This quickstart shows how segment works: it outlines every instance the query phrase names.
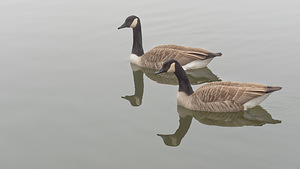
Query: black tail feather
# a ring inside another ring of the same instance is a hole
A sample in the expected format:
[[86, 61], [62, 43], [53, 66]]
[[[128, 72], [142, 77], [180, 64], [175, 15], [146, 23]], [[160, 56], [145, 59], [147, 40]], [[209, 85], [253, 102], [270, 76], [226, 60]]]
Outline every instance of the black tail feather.
[[267, 86], [267, 92], [265, 93], [269, 93], [280, 90], [283, 88], [281, 87], [275, 87]]
[[223, 54], [220, 52], [218, 53], [209, 53], [208, 56], [209, 58], [214, 57], [221, 56]]
[[222, 56], [222, 53], [220, 52], [218, 53], [214, 53], [215, 56]]

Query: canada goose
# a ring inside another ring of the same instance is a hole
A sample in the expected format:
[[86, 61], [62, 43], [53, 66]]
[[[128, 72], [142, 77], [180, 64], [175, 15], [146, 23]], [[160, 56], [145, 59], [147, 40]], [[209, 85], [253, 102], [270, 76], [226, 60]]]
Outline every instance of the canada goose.
[[156, 47], [145, 53], [144, 52], [142, 44], [142, 40], [141, 23], [140, 19], [136, 16], [132, 15], [132, 16], [127, 17], [125, 21], [118, 29], [127, 28], [133, 28], [133, 43], [132, 50], [130, 58], [130, 62], [140, 66], [155, 69], [159, 69], [165, 61], [171, 59], [175, 59], [182, 65], [185, 70], [202, 68], [207, 66], [207, 65], [214, 57], [223, 55], [220, 53], [213, 53], [208, 51], [204, 49], [198, 48], [187, 47], [176, 45], [161, 45]]
[[264, 109], [260, 106], [255, 106], [257, 107], [247, 110], [249, 111], [231, 112], [211, 112], [195, 111], [187, 109], [181, 106], [177, 105], [177, 110], [179, 117], [179, 126], [174, 134], [156, 134], [161, 137], [166, 145], [171, 146], [178, 146], [181, 142], [183, 138], [187, 133], [189, 129], [193, 119], [194, 119], [203, 124], [224, 127], [233, 127], [254, 126], [262, 126], [266, 124], [277, 124], [282, 122], [279, 120], [273, 119], [271, 115]]
[[177, 96], [177, 101], [178, 105], [182, 106], [189, 109], [194, 110], [213, 112], [236, 112], [246, 110], [254, 107], [261, 103], [264, 100], [273, 92], [281, 89], [281, 87], [273, 87], [260, 84], [252, 83], [226, 82], [214, 82], [203, 85], [194, 92], [191, 86], [188, 78], [184, 70], [176, 60], [169, 60], [163, 64], [162, 68], [155, 73], [157, 74], [167, 72], [174, 72], [178, 80], [179, 84], [179, 90]]

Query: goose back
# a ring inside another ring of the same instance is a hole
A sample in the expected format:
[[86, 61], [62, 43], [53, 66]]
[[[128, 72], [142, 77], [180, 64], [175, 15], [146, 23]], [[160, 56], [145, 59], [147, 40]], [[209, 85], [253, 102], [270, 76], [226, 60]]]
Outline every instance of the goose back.
[[178, 104], [183, 104], [182, 106], [186, 107], [192, 110], [196, 110], [218, 112], [233, 112], [245, 110], [251, 107], [246, 107], [245, 104], [252, 100], [261, 97], [263, 98], [257, 101], [256, 105], [251, 104], [252, 107], [257, 105], [265, 99], [268, 95], [268, 93], [282, 89], [279, 87], [272, 87], [254, 83], [225, 82], [211, 82], [213, 83], [206, 84], [197, 89], [193, 94], [189, 96], [185, 96], [185, 93], [180, 93], [179, 91], [178, 98]]
[[176, 45], [161, 45], [156, 47], [155, 47], [143, 55], [142, 56], [139, 64], [144, 67], [150, 67], [148, 68], [158, 69], [162, 66], [164, 62], [171, 59], [175, 59], [176, 60], [183, 66], [194, 61], [199, 60], [203, 60], [217, 56], [221, 55], [219, 54], [212, 53], [204, 49], [198, 48], [187, 47]]

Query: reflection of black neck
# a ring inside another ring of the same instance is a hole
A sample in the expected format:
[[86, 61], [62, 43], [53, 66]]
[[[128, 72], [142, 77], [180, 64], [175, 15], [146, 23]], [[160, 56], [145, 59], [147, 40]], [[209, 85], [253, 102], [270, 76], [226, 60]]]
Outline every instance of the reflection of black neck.
[[189, 129], [192, 121], [192, 116], [188, 116], [186, 117], [180, 117], [179, 123], [179, 127], [178, 128], [174, 134], [174, 136], [175, 134], [180, 141], [181, 141], [184, 136], [185, 136]]
[[134, 80], [135, 90], [135, 96], [136, 96], [141, 99], [139, 100], [142, 101], [144, 87], [143, 72], [140, 70], [136, 71], [133, 71]]
[[134, 95], [128, 95], [121, 98], [123, 98], [129, 101], [132, 106], [139, 106], [143, 103], [142, 102], [144, 87], [143, 75], [144, 73], [140, 70], [136, 70], [138, 71], [133, 71], [134, 83], [135, 91]]
[[142, 56], [144, 53], [142, 43], [142, 39], [141, 24], [139, 20], [135, 28], [133, 28], [133, 39], [132, 54], [136, 54], [138, 56]]
[[158, 134], [158, 136], [162, 137], [163, 140], [166, 145], [171, 146], [176, 146], [180, 145], [181, 142], [184, 136], [185, 136], [189, 129], [193, 118], [192, 116], [187, 116], [185, 117], [180, 117], [179, 124], [179, 126], [175, 133], [173, 134], [166, 135]]
[[177, 91], [181, 91], [184, 92], [189, 95], [193, 94], [194, 91], [193, 90], [190, 84], [188, 77], [183, 69], [179, 64], [180, 63], [175, 62], [175, 72], [174, 72], [178, 80], [179, 86], [179, 90]]

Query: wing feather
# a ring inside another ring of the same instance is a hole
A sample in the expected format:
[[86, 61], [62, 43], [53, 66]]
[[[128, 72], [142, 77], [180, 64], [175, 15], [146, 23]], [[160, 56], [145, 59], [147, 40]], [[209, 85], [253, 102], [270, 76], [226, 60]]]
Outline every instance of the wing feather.
[[161, 45], [154, 48], [166, 48], [179, 50], [184, 51], [188, 51], [200, 53], [207, 53], [205, 54], [211, 53], [210, 51], [200, 48], [189, 47], [177, 45]]
[[172, 59], [174, 59], [178, 61], [181, 65], [184, 65], [193, 61], [198, 60], [205, 60], [208, 56], [208, 54], [202, 53], [197, 53], [189, 51], [184, 51], [172, 48], [155, 47], [147, 52], [148, 53], [145, 53], [141, 59], [141, 62], [143, 66], [152, 68], [157, 69], [159, 69], [165, 61]]
[[248, 101], [258, 97], [264, 95], [268, 92], [267, 86], [258, 84], [249, 83], [227, 82], [212, 82], [214, 83], [207, 84], [202, 86], [196, 90], [192, 96], [195, 97], [194, 99], [207, 103], [210, 102], [217, 102], [232, 101], [237, 104], [242, 105]]

